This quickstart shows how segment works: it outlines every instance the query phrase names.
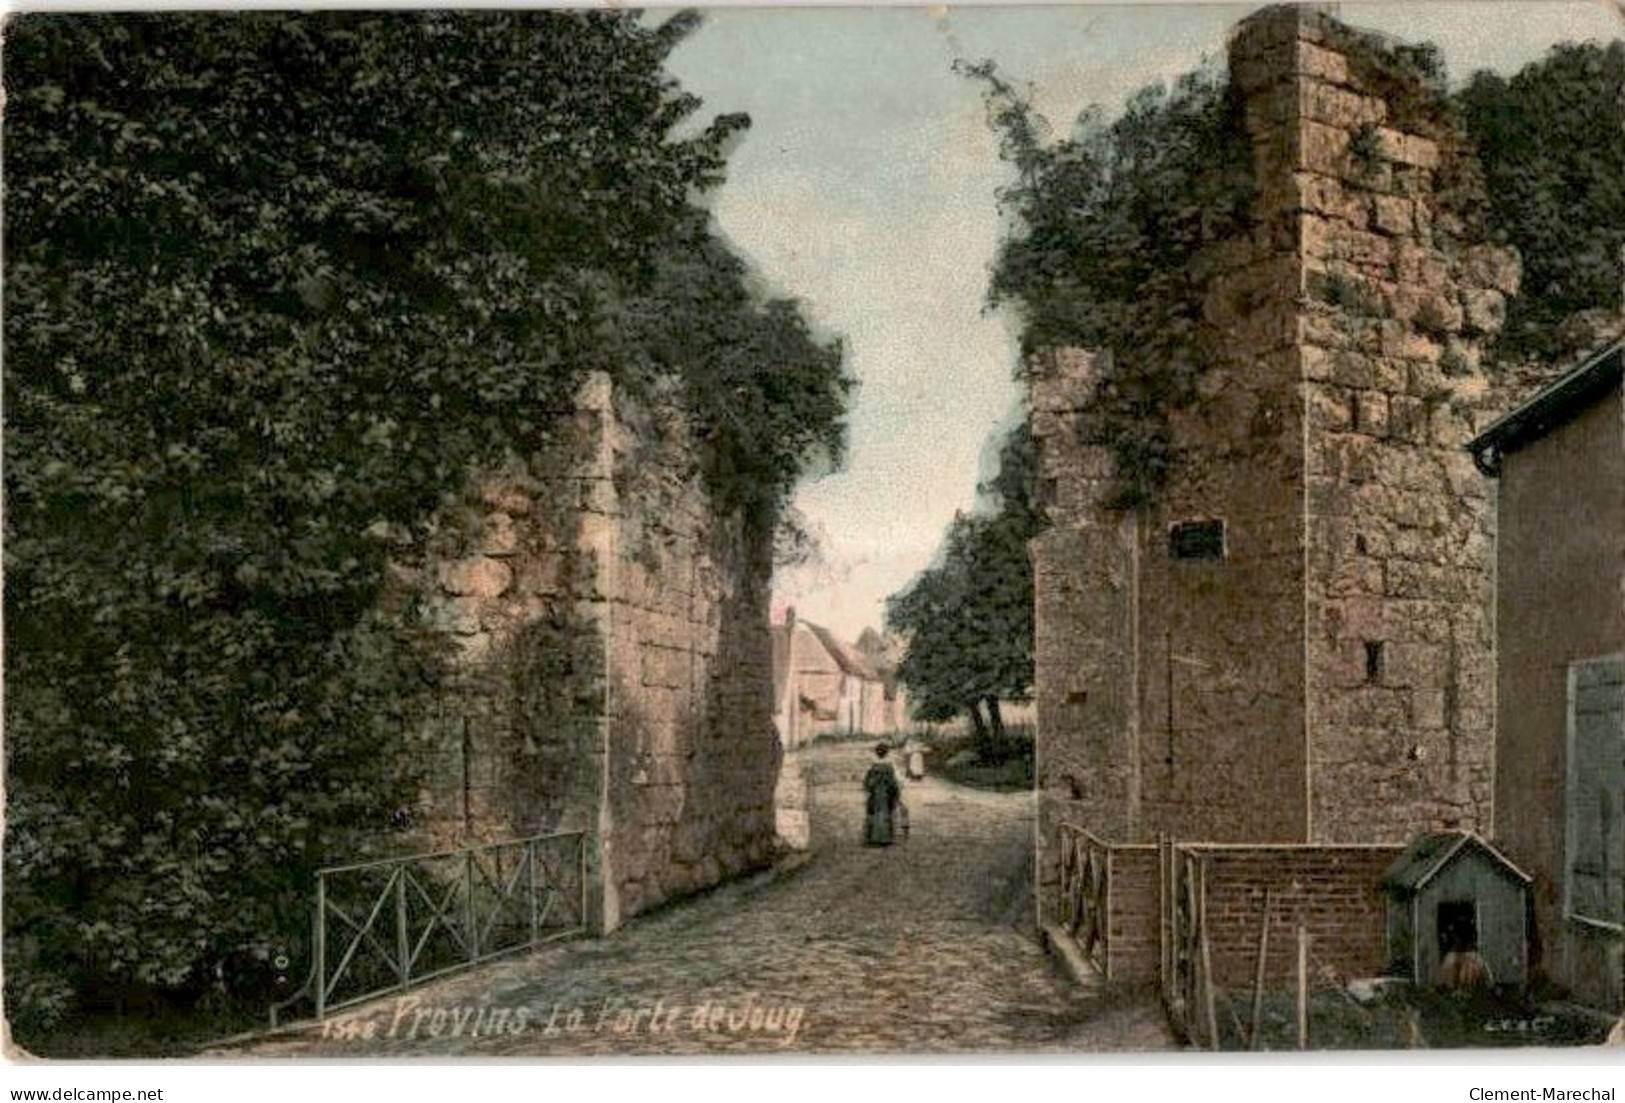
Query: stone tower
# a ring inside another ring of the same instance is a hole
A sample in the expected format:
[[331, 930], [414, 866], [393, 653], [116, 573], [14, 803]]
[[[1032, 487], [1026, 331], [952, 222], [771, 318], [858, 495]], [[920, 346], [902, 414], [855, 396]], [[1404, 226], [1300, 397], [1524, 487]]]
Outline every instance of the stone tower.
[[1045, 840], [1059, 817], [1109, 838], [1276, 842], [1396, 842], [1423, 828], [1489, 829], [1493, 734], [1493, 656], [1489, 489], [1462, 447], [1487, 419], [1478, 350], [1498, 326], [1519, 274], [1514, 255], [1476, 241], [1456, 196], [1477, 169], [1461, 138], [1420, 83], [1397, 65], [1394, 46], [1309, 8], [1268, 8], [1237, 25], [1228, 50], [1231, 77], [1242, 97], [1257, 187], [1252, 232], [1215, 250], [1202, 313], [1219, 352], [1203, 373], [1201, 400], [1172, 419], [1182, 464], [1152, 505], [1124, 514], [1102, 506], [1112, 470], [1104, 452], [1080, 444], [1074, 421], [1096, 381], [1094, 357], [1072, 349], [1039, 358], [1030, 390], [1052, 527], [1035, 542], [1039, 771]]

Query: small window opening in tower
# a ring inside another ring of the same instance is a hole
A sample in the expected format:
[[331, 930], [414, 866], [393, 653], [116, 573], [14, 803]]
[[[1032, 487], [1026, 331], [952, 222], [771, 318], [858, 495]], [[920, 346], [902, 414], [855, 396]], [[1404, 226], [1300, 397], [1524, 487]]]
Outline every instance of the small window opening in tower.
[[1381, 641], [1366, 641], [1364, 645], [1365, 651], [1365, 678], [1368, 683], [1375, 683], [1381, 680], [1383, 670], [1384, 646]]

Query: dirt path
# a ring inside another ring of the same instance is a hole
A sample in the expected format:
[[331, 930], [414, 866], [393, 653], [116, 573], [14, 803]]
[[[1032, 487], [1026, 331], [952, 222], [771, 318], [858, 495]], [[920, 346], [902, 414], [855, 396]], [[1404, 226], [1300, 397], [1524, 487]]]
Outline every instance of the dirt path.
[[606, 939], [568, 944], [498, 963], [365, 1007], [303, 1034], [267, 1040], [245, 1052], [258, 1056], [488, 1056], [674, 1053], [1063, 1051], [1161, 1048], [1172, 1044], [1152, 1000], [1113, 998], [1101, 990], [1081, 991], [1057, 973], [1033, 936], [1030, 889], [1032, 796], [968, 790], [930, 779], [905, 786], [913, 830], [907, 843], [878, 851], [860, 846], [861, 778], [870, 752], [860, 744], [819, 747], [809, 753], [814, 799], [812, 851], [797, 868], [728, 887], [633, 921]]

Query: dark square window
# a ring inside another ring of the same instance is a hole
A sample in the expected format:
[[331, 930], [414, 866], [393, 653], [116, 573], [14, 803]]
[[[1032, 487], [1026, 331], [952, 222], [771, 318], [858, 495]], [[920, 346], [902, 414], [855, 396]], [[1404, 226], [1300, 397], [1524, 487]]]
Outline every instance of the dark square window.
[[1170, 530], [1170, 555], [1177, 560], [1222, 560], [1225, 553], [1225, 526], [1222, 520], [1179, 522]]

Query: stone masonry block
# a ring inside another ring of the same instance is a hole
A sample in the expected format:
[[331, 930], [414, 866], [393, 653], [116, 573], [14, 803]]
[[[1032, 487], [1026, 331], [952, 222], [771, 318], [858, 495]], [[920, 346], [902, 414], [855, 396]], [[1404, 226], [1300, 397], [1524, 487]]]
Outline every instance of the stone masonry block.
[[1363, 197], [1353, 194], [1336, 177], [1310, 172], [1293, 173], [1292, 198], [1301, 209], [1326, 217], [1340, 220], [1363, 229], [1369, 222], [1368, 206]]
[[490, 514], [485, 518], [480, 543], [481, 554], [492, 557], [505, 557], [512, 556], [518, 548], [518, 534], [512, 517], [509, 513], [498, 511]]
[[1347, 60], [1343, 54], [1301, 39], [1294, 43], [1295, 70], [1305, 76], [1332, 84], [1342, 85], [1349, 82], [1349, 72]]
[[1300, 125], [1294, 168], [1331, 176], [1341, 176], [1346, 168], [1350, 135], [1348, 131], [1338, 127], [1307, 120]]
[[1507, 248], [1488, 245], [1477, 245], [1466, 250], [1463, 257], [1463, 275], [1469, 283], [1482, 287], [1495, 289], [1507, 296], [1517, 295], [1521, 280], [1521, 265], [1517, 253]]
[[672, 648], [646, 646], [641, 649], [640, 660], [643, 685], [673, 688], [687, 685], [690, 677], [692, 660], [688, 652]]
[[1395, 196], [1377, 195], [1372, 197], [1372, 213], [1371, 222], [1374, 228], [1389, 235], [1411, 234], [1415, 224], [1415, 204], [1412, 200]]
[[507, 564], [499, 560], [481, 555], [440, 564], [437, 570], [438, 581], [442, 590], [452, 595], [485, 598], [499, 597], [507, 590], [512, 581], [512, 572]]
[[1385, 157], [1396, 162], [1430, 169], [1438, 166], [1440, 158], [1438, 145], [1434, 140], [1388, 127], [1377, 127], [1376, 135]]
[[1379, 98], [1365, 95], [1318, 81], [1304, 81], [1298, 84], [1298, 108], [1302, 117], [1345, 129], [1356, 129], [1365, 125], [1374, 125], [1385, 121], [1388, 113], [1386, 103]]
[[1500, 291], [1493, 289], [1468, 289], [1461, 293], [1467, 327], [1471, 332], [1488, 334], [1498, 332], [1505, 321], [1505, 297]]

